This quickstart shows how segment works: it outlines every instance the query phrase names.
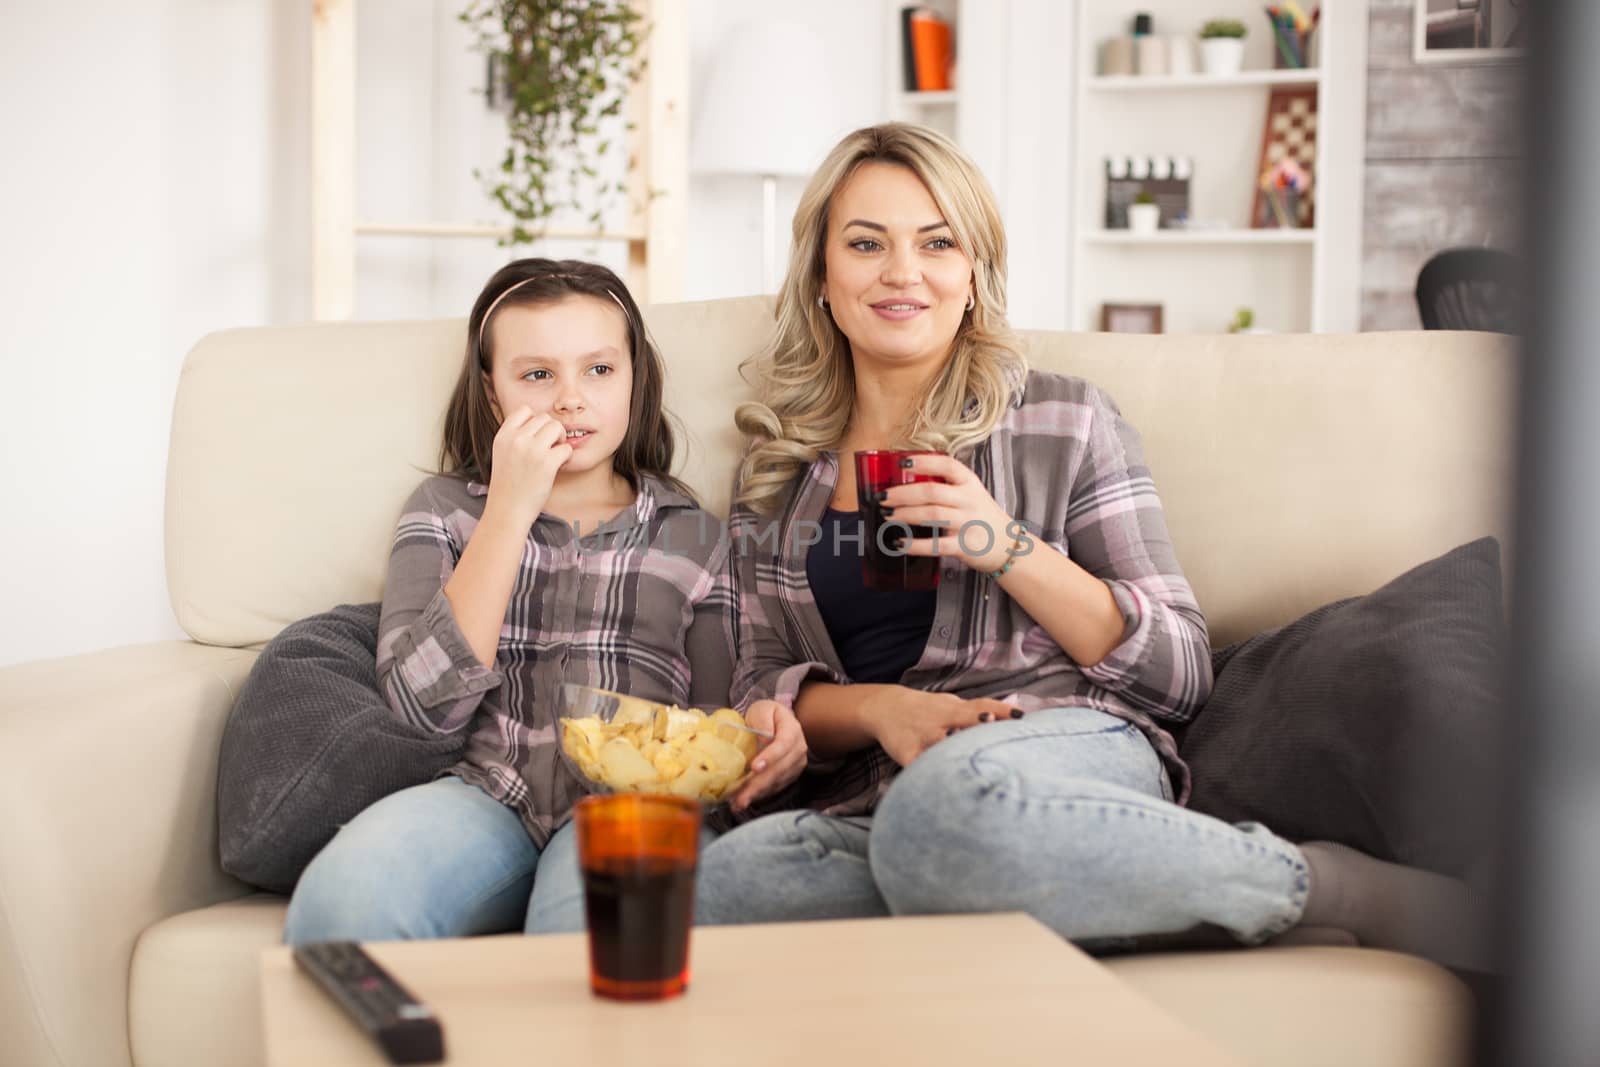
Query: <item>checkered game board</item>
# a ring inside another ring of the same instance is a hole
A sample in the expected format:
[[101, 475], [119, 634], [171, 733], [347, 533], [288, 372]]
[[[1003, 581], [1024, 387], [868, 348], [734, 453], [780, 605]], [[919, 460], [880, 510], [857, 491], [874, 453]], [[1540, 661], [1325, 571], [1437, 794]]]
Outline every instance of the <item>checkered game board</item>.
[[[1297, 225], [1311, 228], [1315, 220], [1317, 113], [1317, 91], [1314, 86], [1276, 87], [1269, 98], [1260, 162], [1257, 174], [1264, 173], [1282, 158], [1291, 157], [1313, 178], [1310, 186], [1296, 203]], [[1270, 225], [1271, 209], [1258, 186], [1252, 212], [1255, 226]]]

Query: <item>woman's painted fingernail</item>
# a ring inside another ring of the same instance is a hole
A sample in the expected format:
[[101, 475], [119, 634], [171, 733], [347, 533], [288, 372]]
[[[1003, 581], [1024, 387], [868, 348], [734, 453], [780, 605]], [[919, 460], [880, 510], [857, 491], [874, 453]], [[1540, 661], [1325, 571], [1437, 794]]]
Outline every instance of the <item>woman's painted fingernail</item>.
[[978, 718], [980, 722], [989, 722], [994, 717], [988, 712], [980, 713]]
[[913, 467], [914, 463], [914, 459], [911, 457], [902, 457], [899, 461], [899, 466], [903, 469], [909, 469]]
[[887, 490], [879, 490], [874, 493], [876, 501], [881, 502], [885, 501], [887, 496]]
[[1010, 717], [1013, 719], [1020, 719], [1024, 717], [1024, 712], [1020, 709], [1014, 707], [1010, 709]]
[[885, 506], [880, 509], [882, 514], [886, 516], [892, 516], [894, 513], [894, 508], [890, 506]]

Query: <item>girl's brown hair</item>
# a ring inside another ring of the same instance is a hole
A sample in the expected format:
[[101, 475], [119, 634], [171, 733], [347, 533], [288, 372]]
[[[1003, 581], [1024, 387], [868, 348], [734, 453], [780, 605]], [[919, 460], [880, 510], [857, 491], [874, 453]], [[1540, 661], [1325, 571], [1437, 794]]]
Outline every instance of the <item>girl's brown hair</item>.
[[447, 408], [440, 458], [441, 472], [488, 483], [492, 473], [492, 446], [500, 421], [494, 412], [483, 380], [493, 368], [492, 318], [505, 307], [547, 304], [578, 294], [615, 302], [626, 316], [632, 371], [630, 411], [625, 435], [613, 457], [613, 469], [638, 490], [641, 475], [649, 474], [678, 492], [694, 495], [670, 473], [675, 454], [675, 436], [663, 405], [663, 364], [644, 327], [639, 308], [623, 282], [608, 268], [584, 261], [525, 258], [508, 263], [490, 278], [475, 301], [468, 323], [465, 358]]

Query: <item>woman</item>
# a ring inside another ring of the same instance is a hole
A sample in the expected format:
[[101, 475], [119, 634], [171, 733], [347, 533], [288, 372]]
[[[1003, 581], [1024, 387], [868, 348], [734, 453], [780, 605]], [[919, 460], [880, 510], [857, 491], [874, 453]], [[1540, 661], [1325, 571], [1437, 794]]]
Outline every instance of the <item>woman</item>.
[[[733, 694], [738, 704], [792, 706], [805, 731], [813, 765], [804, 781], [806, 810], [766, 816], [721, 837], [704, 851], [699, 885], [701, 922], [753, 921], [914, 913], [1026, 910], [1072, 940], [1101, 946], [1213, 924], [1252, 944], [1299, 927], [1336, 927], [1335, 938], [1436, 953], [1456, 915], [1435, 894], [1445, 883], [1326, 844], [1293, 845], [1256, 824], [1232, 825], [1184, 809], [1189, 776], [1169, 730], [1199, 710], [1212, 684], [1206, 625], [1169, 542], [1160, 502], [1136, 433], [1104, 392], [1080, 379], [1028, 370], [1005, 316], [1005, 233], [984, 178], [952, 142], [932, 130], [891, 123], [847, 135], [811, 180], [794, 217], [794, 251], [778, 304], [776, 337], [757, 367], [764, 398], [736, 415], [753, 444], [743, 465], [731, 524], [742, 612]], [[907, 524], [943, 523], [946, 535], [908, 541], [909, 554], [941, 556], [938, 588], [924, 592], [868, 591], [860, 579], [854, 451], [889, 448], [931, 449], [912, 468], [940, 481], [890, 488], [880, 501]], [[1435, 911], [1419, 918], [1403, 905], [1422, 896]]]

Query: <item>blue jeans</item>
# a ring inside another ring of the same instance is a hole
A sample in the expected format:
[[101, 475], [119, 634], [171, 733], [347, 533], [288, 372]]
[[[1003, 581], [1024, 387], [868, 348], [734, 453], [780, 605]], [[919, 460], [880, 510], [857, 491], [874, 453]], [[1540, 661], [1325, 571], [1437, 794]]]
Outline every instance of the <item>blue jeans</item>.
[[[553, 836], [541, 854], [515, 812], [459, 778], [449, 777], [397, 792], [373, 804], [344, 826], [311, 862], [293, 892], [285, 926], [285, 942], [292, 944], [332, 939], [381, 940], [453, 937], [539, 929], [583, 929], [582, 892], [575, 855], [575, 835], [570, 822]], [[571, 855], [571, 864], [544, 861]]]
[[1177, 933], [1207, 922], [1226, 929], [1246, 943], [1257, 943], [1294, 925], [1303, 910], [1308, 886], [1307, 867], [1299, 849], [1255, 823], [1232, 825], [1172, 804], [1170, 783], [1155, 751], [1138, 729], [1106, 712], [1068, 706], [964, 730], [927, 750], [896, 777], [870, 820], [791, 812], [768, 816], [729, 832], [704, 850], [700, 864], [698, 921], [705, 923], [792, 920], [910, 914], [1025, 911], [1071, 940], [1093, 947], [1117, 946], [1138, 935]]

